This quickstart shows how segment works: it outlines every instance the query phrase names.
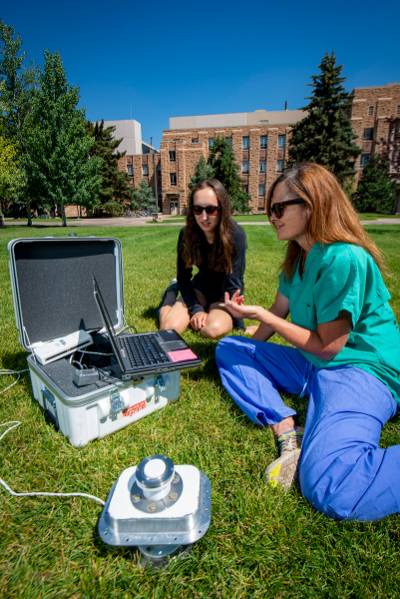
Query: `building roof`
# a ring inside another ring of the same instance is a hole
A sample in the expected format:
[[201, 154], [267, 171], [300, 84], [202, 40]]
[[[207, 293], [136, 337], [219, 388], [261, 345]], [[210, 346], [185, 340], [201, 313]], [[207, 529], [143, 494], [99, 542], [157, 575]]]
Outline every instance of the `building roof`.
[[291, 125], [297, 122], [305, 116], [305, 111], [299, 110], [269, 111], [262, 109], [253, 112], [233, 113], [206, 115], [188, 116], [170, 117], [169, 122], [169, 128], [173, 130], [180, 129], [212, 128], [242, 126], [267, 125]]

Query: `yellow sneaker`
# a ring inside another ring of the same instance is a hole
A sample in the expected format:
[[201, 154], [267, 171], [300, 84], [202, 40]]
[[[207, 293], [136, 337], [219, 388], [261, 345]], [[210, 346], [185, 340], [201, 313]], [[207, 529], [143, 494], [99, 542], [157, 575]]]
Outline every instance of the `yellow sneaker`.
[[275, 487], [280, 486], [286, 490], [291, 487], [296, 476], [301, 444], [303, 433], [303, 429], [297, 428], [284, 433], [277, 438], [277, 441], [280, 457], [273, 461], [266, 469], [265, 474], [266, 482]]
[[265, 477], [267, 483], [274, 487], [281, 487], [285, 490], [288, 490], [292, 485], [296, 476], [299, 457], [300, 453], [300, 449], [292, 449], [294, 450], [284, 452], [281, 456], [274, 461], [266, 468]]

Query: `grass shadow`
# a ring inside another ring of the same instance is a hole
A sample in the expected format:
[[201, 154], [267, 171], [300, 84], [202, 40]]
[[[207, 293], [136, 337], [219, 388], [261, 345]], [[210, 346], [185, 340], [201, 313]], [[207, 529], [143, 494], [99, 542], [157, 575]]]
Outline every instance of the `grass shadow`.
[[7, 369], [14, 370], [22, 370], [27, 368], [27, 355], [24, 351], [19, 351], [14, 353], [8, 352], [4, 353], [2, 357], [3, 367]]
[[151, 306], [142, 311], [141, 316], [148, 319], [154, 320], [155, 324], [158, 326], [159, 323], [158, 318], [158, 306], [154, 307], [155, 306]]

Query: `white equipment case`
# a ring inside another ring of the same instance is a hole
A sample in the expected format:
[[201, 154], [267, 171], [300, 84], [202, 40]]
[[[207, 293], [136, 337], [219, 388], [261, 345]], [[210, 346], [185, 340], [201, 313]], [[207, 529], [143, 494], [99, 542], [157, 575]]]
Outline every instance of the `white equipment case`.
[[[108, 435], [149, 414], [166, 406], [168, 402], [178, 398], [180, 387], [180, 371], [141, 376], [132, 380], [123, 380], [112, 367], [111, 347], [105, 335], [102, 320], [93, 296], [93, 274], [100, 284], [116, 333], [124, 329], [122, 252], [119, 240], [111, 238], [81, 237], [16, 238], [8, 244], [10, 271], [15, 313], [21, 344], [30, 354], [27, 359], [34, 397], [48, 417], [75, 447], [84, 446], [90, 441]], [[102, 373], [99, 379], [79, 386], [74, 382], [77, 372], [77, 365], [85, 375], [94, 366]], [[73, 342], [82, 348], [88, 344], [85, 331], [90, 333], [95, 344], [88, 346], [88, 353], [78, 352], [79, 360], [75, 360]]]

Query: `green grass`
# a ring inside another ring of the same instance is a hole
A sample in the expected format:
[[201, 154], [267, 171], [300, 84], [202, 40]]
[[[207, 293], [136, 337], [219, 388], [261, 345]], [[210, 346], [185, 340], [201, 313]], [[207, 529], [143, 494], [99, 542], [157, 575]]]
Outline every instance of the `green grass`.
[[[263, 468], [277, 455], [270, 431], [258, 429], [245, 419], [220, 386], [213, 358], [214, 343], [189, 332], [184, 336], [204, 360], [200, 368], [182, 374], [180, 400], [114, 434], [77, 450], [45, 420], [36, 402], [32, 399], [29, 378], [25, 375], [13, 389], [0, 396], [0, 421], [21, 420], [23, 425], [0, 441], [0, 476], [15, 490], [83, 491], [105, 498], [120, 471], [152, 453], [163, 452], [177, 463], [194, 463], [209, 476], [212, 486], [212, 523], [208, 532], [185, 558], [172, 560], [166, 570], [139, 569], [137, 556], [132, 550], [107, 548], [97, 537], [96, 529], [100, 506], [84, 499], [13, 498], [0, 487], [0, 597], [45, 598], [118, 597], [161, 598], [222, 597], [387, 598], [399, 596], [400, 576], [399, 566], [400, 520], [397, 515], [375, 523], [347, 523], [333, 521], [314, 511], [295, 489], [287, 494], [264, 486]], [[125, 309], [128, 322], [142, 331], [156, 329], [154, 310], [164, 286], [174, 274], [176, 238], [179, 227], [154, 226], [146, 228], [80, 228], [79, 235], [113, 235], [122, 241], [125, 283]], [[246, 300], [267, 305], [272, 300], [283, 249], [269, 227], [248, 226]], [[22, 236], [62, 235], [69, 232], [58, 227], [49, 229], [8, 227], [0, 231], [1, 330], [0, 367], [23, 368], [26, 360], [15, 327], [7, 265], [7, 241]], [[400, 316], [400, 259], [398, 226], [372, 226], [368, 229], [383, 251], [393, 275], [387, 280], [396, 314]], [[382, 445], [400, 443], [399, 419], [384, 428]], [[0, 385], [3, 389], [13, 379], [2, 376]]]

